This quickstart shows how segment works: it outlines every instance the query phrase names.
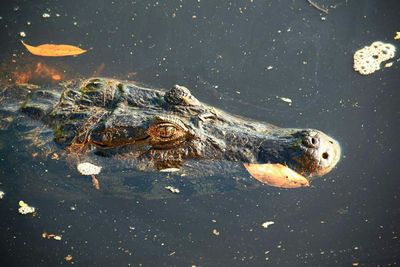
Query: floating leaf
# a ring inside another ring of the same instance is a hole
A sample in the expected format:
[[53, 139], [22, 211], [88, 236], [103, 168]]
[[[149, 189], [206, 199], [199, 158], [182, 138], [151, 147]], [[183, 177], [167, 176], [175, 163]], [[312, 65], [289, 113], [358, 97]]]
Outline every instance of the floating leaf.
[[294, 171], [288, 167], [278, 163], [276, 164], [244, 164], [244, 166], [251, 176], [263, 183], [273, 186], [283, 188], [296, 188], [305, 186], [309, 186], [309, 181], [303, 176]]
[[29, 52], [35, 55], [40, 56], [55, 57], [70, 56], [79, 55], [84, 53], [88, 51], [84, 50], [78, 47], [70, 45], [58, 44], [45, 44], [37, 46], [33, 46], [29, 45], [22, 41], [21, 41], [24, 46], [26, 47]]

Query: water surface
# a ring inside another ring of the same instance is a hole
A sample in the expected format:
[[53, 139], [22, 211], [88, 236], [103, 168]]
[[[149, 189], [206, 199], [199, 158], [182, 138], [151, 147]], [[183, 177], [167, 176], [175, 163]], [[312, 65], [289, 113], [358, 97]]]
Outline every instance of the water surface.
[[[7, 193], [0, 203], [0, 266], [45, 266], [68, 265], [64, 257], [71, 254], [75, 266], [255, 266], [352, 266], [385, 266], [398, 265], [400, 258], [400, 230], [398, 142], [399, 122], [399, 66], [397, 60], [393, 66], [368, 76], [361, 76], [352, 70], [352, 56], [355, 51], [378, 40], [399, 44], [392, 39], [399, 26], [400, 9], [397, 1], [314, 1], [319, 5], [330, 8], [327, 15], [303, 1], [204, 1], [89, 1], [4, 1], [0, 13], [0, 49], [2, 79], [16, 79], [11, 72], [24, 72], [40, 63], [59, 71], [64, 79], [97, 75], [138, 81], [153, 87], [169, 88], [174, 84], [185, 85], [202, 101], [233, 113], [285, 127], [312, 128], [320, 129], [336, 138], [342, 144], [343, 158], [334, 171], [313, 183], [311, 189], [285, 190], [265, 186], [252, 190], [227, 190], [210, 194], [184, 194], [165, 199], [147, 199], [134, 195], [97, 192], [66, 162], [33, 158], [25, 142], [13, 142], [12, 132], [3, 132], [0, 136], [0, 188]], [[55, 43], [73, 44], [92, 49], [83, 56], [65, 58], [41, 58], [30, 55], [20, 43], [21, 38], [30, 44]], [[16, 210], [21, 199], [38, 208], [37, 216], [20, 216]], [[62, 241], [42, 239], [41, 233], [45, 231], [62, 235]], [[260, 227], [265, 220], [276, 222], [267, 229]], [[278, 97], [288, 97], [294, 102], [290, 106]], [[54, 83], [49, 79], [38, 79], [48, 86]], [[46, 12], [51, 17], [42, 18]]]

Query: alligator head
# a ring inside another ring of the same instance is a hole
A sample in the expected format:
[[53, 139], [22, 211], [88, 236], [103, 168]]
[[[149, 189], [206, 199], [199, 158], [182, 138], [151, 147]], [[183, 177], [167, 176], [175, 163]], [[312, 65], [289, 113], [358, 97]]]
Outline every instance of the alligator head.
[[[337, 141], [318, 130], [303, 129], [279, 128], [270, 124], [251, 120], [232, 115], [200, 102], [194, 97], [186, 87], [177, 85], [168, 91], [143, 88], [135, 84], [105, 79], [91, 79], [82, 83], [78, 89], [74, 88], [66, 89], [58, 105], [52, 108], [52, 120], [59, 124], [63, 120], [65, 128], [71, 124], [71, 119], [84, 115], [86, 123], [81, 123], [79, 127], [74, 124], [75, 129], [70, 141], [79, 131], [84, 133], [86, 143], [100, 154], [117, 155], [137, 160], [142, 169], [154, 169], [159, 170], [180, 169], [189, 161], [210, 161], [223, 160], [243, 163], [252, 176], [265, 183], [282, 187], [294, 187], [307, 186], [311, 176], [320, 176], [330, 172], [340, 159], [340, 147]], [[93, 117], [93, 110], [100, 111], [98, 117]], [[279, 170], [271, 170], [268, 166], [279, 167]], [[58, 136], [58, 141], [66, 137]]]

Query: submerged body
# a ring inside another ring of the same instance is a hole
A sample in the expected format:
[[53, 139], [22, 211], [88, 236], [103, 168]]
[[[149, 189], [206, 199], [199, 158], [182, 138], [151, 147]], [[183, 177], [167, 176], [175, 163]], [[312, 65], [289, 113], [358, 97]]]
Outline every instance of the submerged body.
[[[298, 187], [307, 185], [311, 177], [324, 175], [336, 165], [340, 157], [340, 148], [337, 141], [318, 130], [281, 128], [269, 124], [234, 116], [200, 102], [192, 96], [187, 88], [177, 85], [167, 91], [144, 88], [132, 83], [102, 78], [94, 78], [82, 81], [73, 81], [65, 84], [63, 90], [35, 90], [20, 104], [20, 111], [34, 119], [39, 120], [52, 129], [54, 142], [70, 155], [74, 155], [80, 161], [88, 154], [104, 157], [117, 158], [122, 161], [130, 161], [138, 170], [149, 171], [181, 170], [188, 166], [193, 167], [198, 161], [209, 165], [216, 161], [222, 161], [242, 163], [253, 177], [262, 182], [281, 187]], [[270, 170], [272, 165], [276, 170]]]

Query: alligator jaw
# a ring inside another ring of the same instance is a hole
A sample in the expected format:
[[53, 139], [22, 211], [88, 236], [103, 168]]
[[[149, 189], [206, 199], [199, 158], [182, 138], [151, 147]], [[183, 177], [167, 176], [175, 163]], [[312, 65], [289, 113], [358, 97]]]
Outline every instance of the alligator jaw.
[[265, 164], [256, 164], [244, 163], [244, 166], [251, 176], [257, 180], [265, 184], [276, 187], [285, 188], [293, 188], [306, 187], [310, 186], [309, 180], [307, 178], [288, 167], [279, 163], [273, 164], [269, 163]]
[[[243, 165], [251, 176], [262, 183], [277, 187], [286, 188], [296, 188], [309, 186], [312, 177], [322, 176], [330, 172], [340, 160], [341, 150], [339, 143], [334, 139], [320, 131], [312, 129], [278, 129], [276, 135], [266, 138], [261, 145], [257, 160], [250, 159]], [[279, 136], [280, 132], [286, 133], [284, 135]]]

